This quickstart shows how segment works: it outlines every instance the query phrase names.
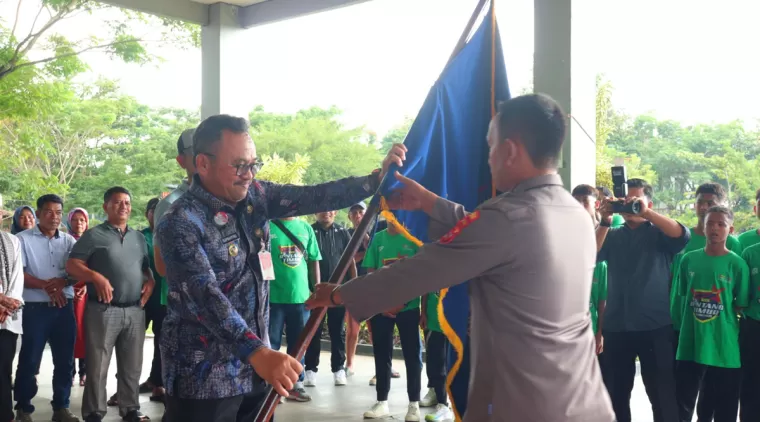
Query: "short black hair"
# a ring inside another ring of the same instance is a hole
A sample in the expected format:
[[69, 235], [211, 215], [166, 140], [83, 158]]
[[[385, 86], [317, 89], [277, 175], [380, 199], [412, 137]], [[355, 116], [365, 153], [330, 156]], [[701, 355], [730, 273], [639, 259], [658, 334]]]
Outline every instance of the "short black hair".
[[499, 104], [499, 140], [512, 139], [520, 142], [529, 154], [534, 165], [539, 168], [558, 168], [560, 156], [566, 133], [566, 116], [559, 104], [552, 98], [544, 94], [531, 94], [517, 97]]
[[149, 200], [146, 207], [146, 213], [151, 210], [155, 210], [156, 207], [160, 200], [156, 197]]
[[247, 119], [224, 114], [209, 117], [200, 123], [193, 136], [193, 150], [196, 157], [199, 154], [211, 152], [214, 145], [222, 139], [222, 135], [225, 130], [238, 134], [241, 133], [247, 133], [250, 125]]
[[38, 210], [43, 208], [44, 204], [51, 203], [59, 204], [63, 207], [64, 203], [63, 199], [59, 196], [54, 194], [46, 194], [39, 197], [36, 202], [36, 206]]
[[734, 215], [732, 211], [727, 207], [723, 206], [713, 206], [708, 209], [706, 215], [712, 213], [721, 213], [727, 216], [728, 219], [733, 222], [734, 220]]
[[711, 194], [716, 196], [719, 202], [721, 202], [725, 199], [726, 195], [725, 190], [723, 186], [717, 183], [711, 182], [701, 184], [696, 190], [695, 193], [695, 197], [701, 194]]
[[651, 202], [653, 199], [653, 188], [648, 182], [643, 179], [637, 178], [627, 179], [627, 184], [628, 188], [643, 188], [644, 194]]
[[125, 194], [129, 196], [131, 201], [131, 194], [126, 188], [118, 186], [116, 186], [108, 189], [104, 194], [104, 203], [109, 202], [111, 198], [114, 194], [120, 193]]
[[600, 195], [607, 198], [613, 196], [612, 191], [611, 193], [610, 189], [605, 186], [597, 186], [596, 188]]
[[598, 197], [598, 192], [596, 188], [587, 184], [580, 184], [573, 189], [571, 194], [574, 196], [589, 196]]
[[177, 155], [180, 156], [185, 155], [185, 148], [182, 135], [180, 135], [177, 141]]

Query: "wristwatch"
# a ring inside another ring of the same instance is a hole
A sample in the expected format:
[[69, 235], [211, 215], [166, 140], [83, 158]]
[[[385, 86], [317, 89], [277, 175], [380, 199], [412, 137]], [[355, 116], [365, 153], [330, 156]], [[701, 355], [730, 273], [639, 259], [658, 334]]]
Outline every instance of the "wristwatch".
[[603, 219], [601, 219], [600, 224], [601, 227], [611, 227], [611, 218], [610, 221], [607, 221]]

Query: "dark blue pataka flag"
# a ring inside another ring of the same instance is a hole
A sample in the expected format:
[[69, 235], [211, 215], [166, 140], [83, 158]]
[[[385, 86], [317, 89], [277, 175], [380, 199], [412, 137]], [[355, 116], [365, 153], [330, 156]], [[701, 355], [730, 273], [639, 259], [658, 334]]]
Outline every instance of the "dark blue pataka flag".
[[[448, 65], [430, 91], [404, 142], [408, 150], [406, 164], [400, 171], [442, 197], [461, 204], [471, 211], [492, 195], [492, 185], [488, 163], [488, 146], [486, 141], [489, 124], [498, 102], [506, 100], [510, 97], [504, 60], [498, 28], [490, 6], [479, 27], [464, 47]], [[469, 379], [468, 343], [469, 301], [467, 282], [463, 279], [461, 284], [441, 292], [443, 298], [438, 311], [443, 330], [450, 342], [448, 388], [458, 422], [465, 412]], [[428, 238], [428, 216], [421, 212], [397, 211], [395, 215], [417, 239], [426, 242], [438, 240]], [[389, 176], [381, 191], [387, 198], [399, 183]]]

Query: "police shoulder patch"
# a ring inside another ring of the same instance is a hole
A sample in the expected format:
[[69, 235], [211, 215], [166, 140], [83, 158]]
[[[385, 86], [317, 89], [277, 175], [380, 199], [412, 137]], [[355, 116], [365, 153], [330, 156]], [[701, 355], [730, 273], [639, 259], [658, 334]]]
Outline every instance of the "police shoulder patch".
[[459, 221], [452, 230], [451, 230], [438, 241], [443, 244], [447, 244], [453, 241], [462, 231], [465, 228], [480, 218], [480, 210], [473, 211], [475, 212], [469, 214], [464, 218]]

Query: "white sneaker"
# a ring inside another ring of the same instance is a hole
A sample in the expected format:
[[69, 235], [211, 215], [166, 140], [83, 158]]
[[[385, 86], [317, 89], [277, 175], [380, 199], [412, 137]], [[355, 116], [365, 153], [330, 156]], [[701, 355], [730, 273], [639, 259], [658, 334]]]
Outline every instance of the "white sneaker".
[[405, 422], [416, 422], [420, 421], [420, 417], [421, 417], [420, 413], [419, 402], [410, 402], [407, 413], [405, 417]]
[[369, 384], [371, 386], [375, 386], [376, 384], [376, 376], [374, 376], [370, 379]]
[[347, 382], [346, 372], [342, 369], [334, 373], [334, 382], [335, 386], [345, 386]]
[[429, 422], [452, 421], [454, 420], [454, 416], [452, 411], [447, 405], [443, 404], [437, 404], [434, 413], [429, 414], [425, 416], [425, 420]]
[[428, 392], [426, 394], [422, 399], [420, 402], [420, 407], [433, 407], [437, 405], [438, 404], [437, 400], [437, 396], [434, 388], [429, 388]]
[[387, 401], [377, 401], [370, 410], [364, 413], [364, 419], [376, 419], [383, 418], [390, 415], [390, 413]]
[[303, 385], [307, 387], [315, 387], [316, 385], [316, 372], [308, 370], [306, 370], [304, 376], [304, 380]]

